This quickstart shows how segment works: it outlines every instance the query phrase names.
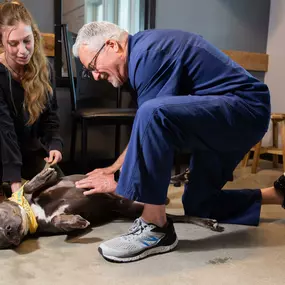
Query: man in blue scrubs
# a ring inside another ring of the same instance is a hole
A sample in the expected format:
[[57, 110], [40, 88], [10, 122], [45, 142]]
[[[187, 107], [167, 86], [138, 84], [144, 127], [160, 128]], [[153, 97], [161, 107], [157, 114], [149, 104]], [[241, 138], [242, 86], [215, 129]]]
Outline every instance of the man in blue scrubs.
[[[90, 189], [86, 194], [115, 191], [126, 198], [144, 203], [144, 212], [126, 234], [103, 243], [99, 246], [99, 251], [105, 259], [117, 262], [128, 262], [138, 260], [150, 255], [167, 252], [175, 248], [178, 241], [172, 222], [166, 218], [165, 205], [175, 150], [188, 149], [191, 153], [189, 184], [185, 188], [182, 200], [186, 215], [217, 219], [220, 222], [250, 225], [258, 225], [261, 204], [283, 204], [282, 179], [273, 187], [251, 190], [246, 189], [233, 191], [221, 190], [227, 181], [232, 180], [233, 170], [252, 146], [262, 139], [267, 130], [270, 117], [270, 95], [267, 86], [258, 80], [199, 35], [176, 30], [152, 30], [140, 32], [133, 36], [113, 24], [105, 22], [93, 22], [82, 27], [73, 48], [74, 55], [79, 57], [82, 63], [95, 80], [107, 80], [117, 88], [128, 80], [137, 95], [138, 109], [128, 147], [115, 164], [106, 169], [96, 170], [91, 173], [88, 178], [78, 182], [77, 187]], [[109, 177], [122, 167], [118, 185]], [[98, 177], [106, 177], [104, 184]]]

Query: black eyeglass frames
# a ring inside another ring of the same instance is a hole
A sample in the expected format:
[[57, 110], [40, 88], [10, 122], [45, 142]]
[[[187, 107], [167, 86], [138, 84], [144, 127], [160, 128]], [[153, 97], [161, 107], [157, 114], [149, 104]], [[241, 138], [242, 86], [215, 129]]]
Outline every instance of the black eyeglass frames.
[[83, 66], [82, 74], [81, 74], [83, 79], [89, 78], [87, 79], [93, 78], [92, 73], [92, 72], [97, 71], [96, 68], [96, 62], [99, 55], [103, 48], [105, 47], [105, 42], [92, 59], [88, 65], [88, 67]]

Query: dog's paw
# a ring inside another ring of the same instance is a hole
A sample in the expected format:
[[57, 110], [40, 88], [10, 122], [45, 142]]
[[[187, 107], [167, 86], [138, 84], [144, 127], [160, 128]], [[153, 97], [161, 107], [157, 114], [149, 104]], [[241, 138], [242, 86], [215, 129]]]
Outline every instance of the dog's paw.
[[82, 229], [87, 228], [90, 224], [90, 222], [83, 218], [79, 215], [74, 215], [71, 220], [71, 222], [70, 226], [76, 229]]
[[224, 227], [220, 226], [217, 220], [211, 219], [204, 219], [203, 221], [206, 227], [212, 230], [213, 231], [222, 232], [224, 231]]

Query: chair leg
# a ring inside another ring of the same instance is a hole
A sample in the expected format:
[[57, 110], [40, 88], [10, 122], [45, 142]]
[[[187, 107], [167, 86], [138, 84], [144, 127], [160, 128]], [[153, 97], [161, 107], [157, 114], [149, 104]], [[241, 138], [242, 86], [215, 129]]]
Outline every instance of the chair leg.
[[283, 166], [283, 170], [285, 173], [285, 121], [284, 119], [281, 123], [281, 136], [282, 150]]
[[258, 172], [257, 171], [257, 168], [259, 161], [260, 154], [262, 141], [261, 141], [257, 143], [254, 148], [254, 154], [252, 166], [251, 172], [254, 173]]
[[246, 167], [247, 166], [250, 154], [250, 151], [248, 151], [246, 155], [244, 157], [241, 163], [241, 165], [242, 167]]
[[81, 159], [82, 171], [85, 173], [87, 170], [88, 163], [87, 158], [87, 147], [88, 131], [87, 133], [88, 128], [88, 124], [86, 120], [82, 119], [81, 124]]
[[72, 118], [72, 125], [71, 134], [70, 151], [70, 161], [73, 162], [74, 162], [75, 156], [76, 145], [77, 133], [77, 122], [75, 118]]
[[[271, 122], [273, 123], [273, 147], [278, 148], [278, 123], [275, 121]], [[278, 168], [278, 156], [277, 154], [273, 154], [273, 168]]]

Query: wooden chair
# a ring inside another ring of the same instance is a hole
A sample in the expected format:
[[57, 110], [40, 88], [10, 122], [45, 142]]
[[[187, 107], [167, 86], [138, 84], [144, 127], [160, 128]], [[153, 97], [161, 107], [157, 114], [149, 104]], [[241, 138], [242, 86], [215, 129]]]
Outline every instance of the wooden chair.
[[[242, 162], [242, 167], [248, 166], [247, 165], [249, 159], [250, 153], [252, 150], [254, 152], [253, 161], [252, 165], [251, 170], [252, 173], [256, 173], [259, 161], [260, 155], [265, 153], [272, 154], [273, 156], [273, 168], [277, 168], [278, 166], [278, 156], [282, 154], [283, 160], [283, 169], [285, 173], [285, 114], [276, 113], [272, 113], [271, 115], [272, 127], [272, 136], [273, 142], [272, 146], [268, 147], [262, 147], [262, 140], [255, 145], [245, 156]], [[280, 123], [281, 129], [281, 147], [278, 147], [278, 137], [279, 129], [278, 127]]]
[[[120, 155], [120, 125], [132, 125], [136, 114], [136, 109], [132, 108], [121, 108], [121, 88], [116, 89], [106, 82], [97, 82], [91, 79], [88, 81], [92, 81], [89, 86], [85, 86], [84, 92], [78, 87], [84, 83], [81, 75], [83, 66], [78, 58], [72, 58], [72, 53], [71, 50], [76, 38], [76, 35], [68, 30], [68, 27], [65, 23], [62, 27], [64, 45], [67, 64], [68, 75], [70, 83], [70, 90], [72, 114], [72, 127], [70, 153], [70, 160], [74, 161], [77, 129], [77, 124], [80, 123], [81, 127], [81, 153], [82, 171], [87, 171], [87, 152], [88, 130], [88, 125], [113, 125], [116, 127], [115, 132], [115, 159]], [[95, 85], [98, 86], [96, 93], [100, 93], [100, 85], [105, 84], [105, 89], [108, 88], [109, 92], [117, 92], [116, 101], [116, 108], [99, 108], [96, 104], [96, 100], [98, 100], [98, 96], [95, 96], [94, 91], [90, 87]], [[75, 61], [77, 79], [75, 83], [72, 65], [72, 59]]]

